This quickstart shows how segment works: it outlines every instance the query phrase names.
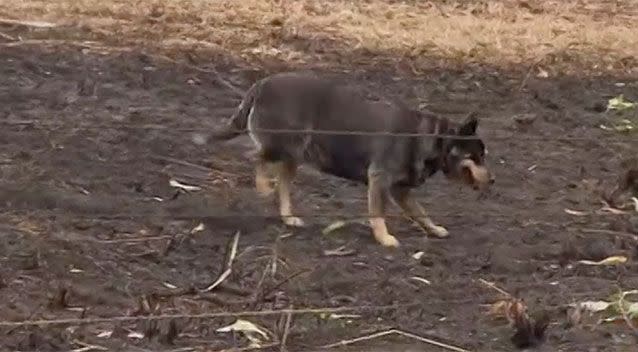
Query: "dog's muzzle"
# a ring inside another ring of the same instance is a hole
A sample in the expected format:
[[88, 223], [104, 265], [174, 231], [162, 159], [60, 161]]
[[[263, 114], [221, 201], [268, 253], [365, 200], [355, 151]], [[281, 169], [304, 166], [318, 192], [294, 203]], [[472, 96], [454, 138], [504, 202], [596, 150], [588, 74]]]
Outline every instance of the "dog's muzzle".
[[459, 165], [463, 175], [467, 183], [471, 185], [475, 190], [485, 190], [495, 182], [495, 178], [493, 176], [485, 166], [481, 165], [477, 165], [473, 160], [469, 159], [463, 159]]

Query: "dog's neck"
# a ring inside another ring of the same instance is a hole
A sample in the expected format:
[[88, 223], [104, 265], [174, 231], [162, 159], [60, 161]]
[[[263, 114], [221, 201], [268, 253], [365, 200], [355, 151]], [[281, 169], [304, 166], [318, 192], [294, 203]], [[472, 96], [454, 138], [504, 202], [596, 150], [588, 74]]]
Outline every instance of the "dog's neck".
[[[434, 138], [433, 152], [429, 158], [425, 160], [427, 172], [430, 176], [439, 171], [447, 174], [449, 170], [447, 163], [446, 153], [447, 147], [452, 140], [447, 138], [435, 137]], [[441, 117], [429, 112], [417, 112], [418, 116], [422, 119], [427, 120], [426, 124], [430, 126], [426, 129], [419, 129], [424, 133], [431, 133], [437, 135], [454, 135], [458, 127], [456, 123], [444, 117]]]

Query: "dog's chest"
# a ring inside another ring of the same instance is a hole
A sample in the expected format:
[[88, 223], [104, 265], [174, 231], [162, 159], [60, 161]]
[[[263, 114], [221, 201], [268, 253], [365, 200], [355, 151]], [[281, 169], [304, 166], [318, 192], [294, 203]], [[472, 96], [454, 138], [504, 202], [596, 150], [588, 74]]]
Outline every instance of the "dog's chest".
[[306, 149], [304, 157], [306, 162], [312, 165], [322, 172], [353, 181], [365, 182], [367, 177], [367, 171], [370, 161], [370, 149], [355, 138], [341, 137], [330, 137], [314, 138]]

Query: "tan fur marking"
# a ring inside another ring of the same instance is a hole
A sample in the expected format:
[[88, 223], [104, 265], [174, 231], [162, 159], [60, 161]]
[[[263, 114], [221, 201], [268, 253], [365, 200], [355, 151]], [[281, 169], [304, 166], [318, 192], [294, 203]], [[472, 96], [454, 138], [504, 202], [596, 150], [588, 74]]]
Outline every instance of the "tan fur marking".
[[261, 160], [257, 162], [255, 170], [255, 184], [256, 190], [258, 194], [264, 197], [270, 196], [274, 191], [273, 187], [271, 185], [269, 176], [269, 172], [272, 165], [269, 163]]
[[389, 233], [384, 219], [385, 211], [385, 205], [387, 197], [386, 192], [382, 187], [380, 177], [378, 174], [368, 172], [368, 205], [370, 218], [369, 221], [374, 236], [377, 242], [386, 247], [399, 247], [398, 239]]
[[436, 225], [428, 216], [424, 208], [410, 195], [409, 190], [401, 188], [396, 188], [391, 190], [392, 197], [411, 220], [417, 223], [426, 234], [441, 238], [449, 236], [449, 232], [444, 227]]
[[275, 166], [278, 182], [278, 189], [280, 213], [283, 223], [289, 226], [300, 227], [306, 226], [305, 225], [304, 221], [298, 217], [292, 216], [292, 209], [290, 193], [290, 188], [292, 180], [294, 177], [296, 169], [296, 165], [292, 165], [287, 163], [279, 162], [275, 164]]

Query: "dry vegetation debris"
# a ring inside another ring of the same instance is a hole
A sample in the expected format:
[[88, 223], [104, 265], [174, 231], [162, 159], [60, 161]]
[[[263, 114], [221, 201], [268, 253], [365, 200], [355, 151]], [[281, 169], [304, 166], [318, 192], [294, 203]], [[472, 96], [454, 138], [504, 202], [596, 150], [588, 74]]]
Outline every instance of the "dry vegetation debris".
[[[360, 1], [277, 0], [215, 1], [189, 0], [176, 2], [167, 0], [137, 1], [110, 0], [52, 1], [37, 0], [26, 2], [0, 1], [0, 16], [12, 20], [48, 21], [62, 26], [54, 29], [40, 28], [33, 33], [33, 38], [91, 40], [121, 45], [145, 45], [169, 51], [187, 49], [228, 52], [250, 61], [270, 59], [284, 60], [290, 63], [319, 62], [349, 62], [353, 59], [360, 63], [390, 62], [393, 56], [407, 60], [417, 66], [433, 60], [510, 66], [519, 64], [552, 66], [542, 71], [562, 69], [619, 70], [630, 72], [635, 69], [635, 59], [638, 55], [638, 37], [632, 34], [638, 7], [635, 1], [620, 2], [582, 1], [436, 1], [396, 2], [380, 0]], [[4, 33], [7, 40], [16, 39], [8, 33]]]

